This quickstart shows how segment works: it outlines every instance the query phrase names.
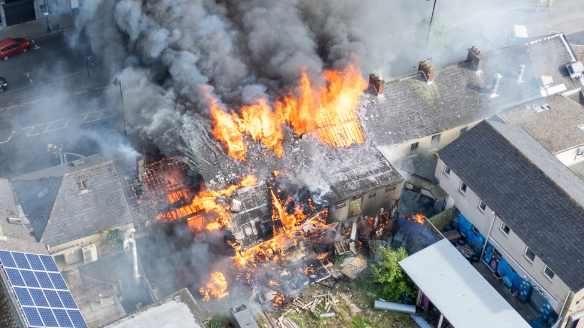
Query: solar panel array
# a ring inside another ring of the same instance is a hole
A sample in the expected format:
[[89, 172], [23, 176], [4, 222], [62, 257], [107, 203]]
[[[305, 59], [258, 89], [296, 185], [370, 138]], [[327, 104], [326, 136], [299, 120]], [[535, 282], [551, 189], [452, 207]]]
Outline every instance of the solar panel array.
[[64, 280], [51, 256], [0, 250], [0, 262], [10, 282], [11, 286], [30, 327], [57, 327], [88, 328]]

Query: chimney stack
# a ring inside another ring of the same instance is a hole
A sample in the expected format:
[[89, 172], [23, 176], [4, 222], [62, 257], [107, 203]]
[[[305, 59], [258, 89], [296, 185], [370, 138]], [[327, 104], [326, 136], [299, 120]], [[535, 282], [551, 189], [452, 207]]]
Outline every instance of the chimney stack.
[[434, 68], [426, 61], [423, 61], [419, 62], [418, 72], [422, 72], [427, 82], [430, 83], [433, 81], [434, 77]]
[[493, 78], [494, 78], [491, 90], [491, 98], [493, 97], [497, 97], [496, 91], [497, 91], [500, 79], [502, 78], [502, 75], [498, 73], [494, 73], [496, 74], [493, 74]]
[[519, 67], [519, 71], [517, 79], [517, 83], [522, 83], [524, 82], [522, 78], [524, 73], [525, 68], [526, 66], [522, 64], [520, 64]]
[[470, 60], [475, 68], [476, 72], [478, 73], [482, 73], [482, 69], [484, 57], [479, 49], [474, 46], [472, 46], [472, 47], [468, 49], [467, 61]]
[[378, 95], [382, 95], [384, 91], [384, 87], [385, 81], [376, 73], [371, 73], [370, 76], [369, 81], [369, 85], [373, 87], [377, 94]]

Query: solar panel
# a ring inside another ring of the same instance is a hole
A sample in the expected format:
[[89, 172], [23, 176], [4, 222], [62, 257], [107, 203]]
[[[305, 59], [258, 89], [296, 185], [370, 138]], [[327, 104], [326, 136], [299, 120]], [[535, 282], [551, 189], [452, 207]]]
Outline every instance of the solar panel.
[[46, 271], [59, 272], [59, 271], [51, 256], [45, 255], [39, 255], [40, 258], [46, 269]]
[[9, 279], [13, 286], [25, 286], [24, 280], [22, 278], [19, 271], [16, 269], [5, 269], [7, 275]]
[[75, 328], [87, 328], [87, 326], [82, 317], [80, 311], [76, 310], [67, 310], [69, 317], [70, 317]]
[[34, 254], [26, 254], [26, 257], [32, 269], [35, 270], [45, 271], [45, 269], [38, 255]]
[[54, 287], [47, 273], [45, 272], [39, 272], [35, 271], [34, 273], [42, 289], [43, 288], [54, 289]]
[[51, 309], [43, 308], [38, 308], [38, 311], [43, 321], [45, 326], [50, 327], [57, 327], [59, 326], [57, 321]]
[[40, 287], [40, 286], [33, 272], [28, 270], [20, 270], [21, 275], [24, 280], [26, 286], [31, 287]]
[[18, 268], [25, 269], [30, 269], [30, 266], [27, 260], [25, 255], [22, 253], [12, 252], [12, 254]]
[[16, 264], [13, 259], [11, 254], [7, 251], [0, 250], [0, 261], [4, 267], [11, 267], [16, 268]]
[[42, 321], [40, 316], [38, 313], [36, 308], [30, 307], [22, 307], [23, 311], [24, 312], [28, 322], [29, 322], [30, 326], [35, 327], [43, 327], [43, 321]]
[[50, 273], [52, 272], [48, 273], [51, 280], [55, 288], [55, 289], [68, 290], [68, 289], [61, 275], [57, 273]]
[[63, 327], [88, 328], [63, 278], [51, 256], [6, 251], [0, 249], [0, 263], [7, 275], [17, 300], [24, 313], [29, 327], [48, 327], [52, 328]]
[[38, 289], [34, 289], [30, 288], [31, 289], [28, 289], [31, 295], [36, 306], [40, 306], [49, 307], [49, 303], [48, 303], [42, 290]]
[[72, 309], [77, 309], [77, 306], [70, 292], [62, 291], [58, 291], [59, 296], [65, 308]]
[[73, 325], [66, 311], [64, 310], [57, 309], [53, 309], [53, 313], [54, 313], [56, 318], [58, 322], [61, 327], [73, 327]]
[[32, 306], [34, 306], [33, 300], [30, 295], [27, 289], [26, 288], [14, 287], [14, 290], [16, 294], [21, 305]]
[[56, 291], [50, 290], [45, 290], [43, 291], [51, 307], [58, 308], [62, 308], [64, 307], [61, 301], [58, 296]]

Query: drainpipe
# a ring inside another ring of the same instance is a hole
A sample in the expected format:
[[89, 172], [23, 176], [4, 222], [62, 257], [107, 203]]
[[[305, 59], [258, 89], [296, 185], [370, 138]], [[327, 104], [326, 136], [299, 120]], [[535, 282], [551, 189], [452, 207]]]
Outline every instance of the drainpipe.
[[138, 269], [138, 264], [137, 253], [136, 242], [134, 238], [128, 237], [129, 234], [135, 232], [135, 228], [134, 230], [133, 228], [126, 231], [126, 236], [125, 240], [130, 244], [132, 250], [133, 266], [133, 272], [134, 278], [136, 283], [139, 284], [140, 278], [139, 272]]
[[565, 299], [562, 307], [560, 311], [560, 315], [556, 323], [552, 328], [557, 327], [559, 327], [561, 323], [564, 319], [564, 313], [563, 313], [568, 300], [572, 291], [570, 289]]
[[489, 230], [485, 239], [485, 241], [482, 247], [481, 253], [479, 259], [482, 259], [484, 254], [485, 253], [489, 237], [490, 237], [494, 223], [496, 216], [495, 212], [493, 210], [493, 217]]

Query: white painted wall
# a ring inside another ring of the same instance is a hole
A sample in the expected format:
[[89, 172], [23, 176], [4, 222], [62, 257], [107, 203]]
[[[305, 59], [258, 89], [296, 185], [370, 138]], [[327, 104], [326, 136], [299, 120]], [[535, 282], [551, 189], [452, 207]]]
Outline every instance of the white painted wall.
[[573, 165], [581, 162], [584, 161], [584, 154], [582, 155], [578, 155], [577, 153], [578, 147], [561, 152], [554, 154], [554, 156], [560, 160], [563, 164], [569, 167]]
[[[491, 242], [503, 255], [507, 260], [512, 268], [520, 275], [524, 275], [531, 276], [530, 281], [536, 281], [547, 292], [546, 296], [557, 312], [559, 312], [570, 290], [557, 274], [551, 280], [544, 275], [545, 264], [536, 256], [532, 264], [524, 255], [527, 246], [513, 231], [512, 225], [509, 235], [505, 235], [500, 228], [502, 220], [496, 215], [491, 233], [491, 237], [495, 242]], [[440, 182], [440, 186], [453, 198], [454, 204], [469, 221], [479, 230], [482, 235], [487, 236], [494, 214], [487, 204], [486, 210], [482, 213], [478, 208], [479, 198], [468, 186], [465, 195], [459, 191], [461, 180], [452, 169], [448, 177], [444, 172], [445, 165], [443, 161], [439, 159], [435, 173], [436, 177]], [[501, 245], [498, 248], [496, 244]]]

